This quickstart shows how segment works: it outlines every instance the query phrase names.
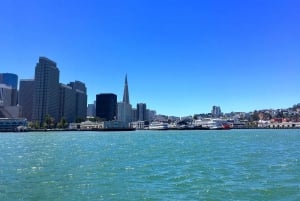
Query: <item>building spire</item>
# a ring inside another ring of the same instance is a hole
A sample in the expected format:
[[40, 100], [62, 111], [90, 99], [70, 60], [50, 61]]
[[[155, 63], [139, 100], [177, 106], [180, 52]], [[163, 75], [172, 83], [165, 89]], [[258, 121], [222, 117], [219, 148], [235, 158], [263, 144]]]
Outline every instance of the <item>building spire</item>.
[[123, 102], [126, 103], [130, 104], [129, 97], [128, 84], [127, 79], [127, 75], [126, 73], [125, 79], [125, 83], [123, 97]]

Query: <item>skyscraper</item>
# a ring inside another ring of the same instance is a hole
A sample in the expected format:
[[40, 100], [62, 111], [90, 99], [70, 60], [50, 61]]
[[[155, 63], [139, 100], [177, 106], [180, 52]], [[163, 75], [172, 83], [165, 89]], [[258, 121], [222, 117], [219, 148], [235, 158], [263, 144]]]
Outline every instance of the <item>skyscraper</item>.
[[75, 122], [76, 112], [76, 93], [72, 88], [72, 87], [62, 84], [60, 84], [60, 110], [59, 108], [60, 114], [60, 118], [64, 118], [67, 122]]
[[38, 121], [41, 123], [43, 122], [46, 115], [54, 118], [56, 122], [60, 120], [59, 109], [60, 100], [59, 95], [59, 70], [57, 67], [55, 62], [45, 57], [40, 57], [35, 69], [35, 88], [34, 92], [33, 113], [33, 120]]
[[30, 121], [32, 120], [33, 104], [34, 85], [34, 81], [33, 79], [30, 79], [26, 80], [20, 80], [19, 95], [19, 104], [22, 108], [22, 116], [26, 118], [29, 122]]
[[110, 93], [101, 93], [103, 94], [98, 94], [96, 97], [96, 117], [98, 117], [102, 119], [107, 121], [114, 120], [116, 119], [117, 111], [117, 95]]
[[94, 117], [95, 117], [96, 113], [96, 109], [95, 104], [88, 104], [87, 111], [87, 116]]
[[123, 102], [119, 102], [118, 105], [118, 111], [117, 113], [119, 122], [120, 121], [127, 122], [131, 122], [132, 120], [132, 107], [129, 101], [129, 92], [128, 87], [127, 74], [125, 77], [125, 81], [123, 97]]
[[86, 118], [87, 110], [87, 91], [86, 87], [84, 83], [79, 81], [74, 81], [76, 82], [71, 82], [67, 85], [73, 88], [72, 89], [75, 91], [76, 96], [75, 109], [75, 115], [76, 119], [82, 119], [82, 120]]
[[11, 100], [10, 106], [14, 106], [17, 105], [18, 98], [17, 95], [18, 80], [18, 76], [16, 74], [8, 73], [0, 73], [0, 84], [4, 84], [10, 87], [11, 87], [12, 93], [11, 91], [11, 95], [10, 102]]
[[147, 119], [147, 113], [146, 104], [144, 103], [138, 103], [137, 106], [137, 117], [138, 121], [146, 121]]
[[125, 80], [124, 90], [123, 97], [123, 102], [129, 104], [130, 104], [129, 97], [128, 83], [127, 79], [127, 75], [126, 73]]
[[0, 106], [11, 106], [12, 89], [11, 87], [6, 85], [7, 84], [0, 84]]

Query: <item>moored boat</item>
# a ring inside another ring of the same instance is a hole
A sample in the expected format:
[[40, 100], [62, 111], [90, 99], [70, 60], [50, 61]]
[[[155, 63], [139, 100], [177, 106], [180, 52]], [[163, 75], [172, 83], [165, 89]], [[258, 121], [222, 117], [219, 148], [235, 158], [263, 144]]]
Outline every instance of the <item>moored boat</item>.
[[168, 124], [163, 122], [151, 122], [149, 126], [149, 130], [167, 130], [168, 128]]

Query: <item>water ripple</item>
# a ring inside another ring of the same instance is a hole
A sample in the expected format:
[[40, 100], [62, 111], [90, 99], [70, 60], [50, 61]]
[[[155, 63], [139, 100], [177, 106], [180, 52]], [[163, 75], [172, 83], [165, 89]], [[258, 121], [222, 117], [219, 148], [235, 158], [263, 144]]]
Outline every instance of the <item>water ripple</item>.
[[19, 134], [11, 133], [0, 133], [0, 200], [8, 201], [21, 200], [144, 200], [297, 200], [300, 196], [300, 149], [300, 136], [297, 130], [233, 130], [229, 131], [175, 131], [155, 132], [147, 131], [102, 133], [88, 132], [26, 133]]

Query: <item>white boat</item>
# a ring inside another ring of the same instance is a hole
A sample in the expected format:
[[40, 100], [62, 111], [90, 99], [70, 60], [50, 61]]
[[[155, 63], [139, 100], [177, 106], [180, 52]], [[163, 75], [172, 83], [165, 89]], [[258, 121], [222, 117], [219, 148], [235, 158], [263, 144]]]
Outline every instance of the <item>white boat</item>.
[[196, 127], [200, 129], [201, 127], [202, 129], [217, 130], [230, 129], [231, 127], [227, 122], [221, 119], [217, 119], [206, 118], [199, 120], [195, 120], [194, 124], [195, 126]]
[[167, 130], [168, 128], [168, 124], [163, 122], [151, 122], [149, 126], [149, 130]]

